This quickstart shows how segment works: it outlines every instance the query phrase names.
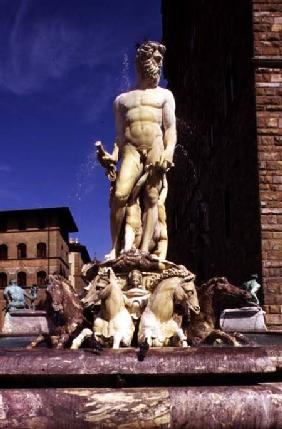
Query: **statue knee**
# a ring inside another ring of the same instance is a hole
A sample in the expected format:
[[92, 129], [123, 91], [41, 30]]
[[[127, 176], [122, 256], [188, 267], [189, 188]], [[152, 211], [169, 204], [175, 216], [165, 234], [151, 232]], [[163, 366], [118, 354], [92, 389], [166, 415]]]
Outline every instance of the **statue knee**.
[[127, 203], [129, 196], [129, 192], [127, 190], [123, 189], [116, 189], [115, 194], [115, 199], [118, 205], [123, 206]]

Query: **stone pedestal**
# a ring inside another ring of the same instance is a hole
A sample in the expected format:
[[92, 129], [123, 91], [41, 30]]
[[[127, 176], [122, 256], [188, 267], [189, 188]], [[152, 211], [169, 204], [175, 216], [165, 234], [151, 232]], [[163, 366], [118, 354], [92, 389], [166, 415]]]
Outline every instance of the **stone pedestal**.
[[246, 307], [238, 309], [226, 309], [221, 313], [220, 320], [220, 325], [221, 329], [227, 332], [232, 332], [236, 331], [243, 332], [259, 332], [267, 330], [265, 323], [264, 317], [264, 313], [261, 307]]
[[17, 310], [9, 312], [5, 315], [4, 319], [4, 323], [2, 333], [7, 334], [31, 335], [35, 334], [36, 335], [42, 333], [49, 333], [49, 327], [47, 319], [47, 315], [46, 311], [38, 310]]

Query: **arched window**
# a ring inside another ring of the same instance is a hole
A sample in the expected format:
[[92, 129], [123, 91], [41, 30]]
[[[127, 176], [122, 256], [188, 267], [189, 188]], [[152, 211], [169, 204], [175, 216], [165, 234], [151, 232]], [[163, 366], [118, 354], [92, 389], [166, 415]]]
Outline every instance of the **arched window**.
[[37, 257], [40, 258], [45, 258], [47, 254], [47, 247], [45, 243], [42, 242], [37, 244]]
[[17, 284], [20, 286], [26, 286], [27, 282], [27, 276], [25, 272], [18, 272], [17, 277]]
[[7, 274], [3, 272], [1, 272], [0, 275], [0, 288], [5, 288], [7, 285]]
[[17, 258], [20, 259], [26, 258], [27, 256], [26, 244], [22, 243], [20, 243], [19, 245], [18, 243], [17, 250]]
[[1, 245], [0, 246], [0, 259], [2, 260], [6, 260], [8, 257], [8, 249], [7, 245], [3, 244]]
[[39, 271], [37, 274], [37, 285], [40, 286], [45, 285], [45, 282], [47, 275], [45, 271]]

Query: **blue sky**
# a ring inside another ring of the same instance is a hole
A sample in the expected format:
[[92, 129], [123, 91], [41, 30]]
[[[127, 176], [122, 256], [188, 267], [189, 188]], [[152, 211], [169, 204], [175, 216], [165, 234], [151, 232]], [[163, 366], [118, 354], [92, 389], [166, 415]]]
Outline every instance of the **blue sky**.
[[134, 85], [134, 51], [135, 43], [145, 38], [161, 40], [161, 27], [160, 0], [143, 0], [139, 2], [125, 0], [0, 0], [0, 145], [1, 149], [0, 166], [0, 210], [63, 206], [70, 207], [80, 231], [78, 237], [81, 243], [86, 244], [91, 255], [102, 257], [110, 249], [108, 198], [108, 182], [103, 172], [96, 164], [94, 146], [95, 140], [102, 140], [106, 148], [110, 149], [115, 137], [112, 103], [116, 95]]

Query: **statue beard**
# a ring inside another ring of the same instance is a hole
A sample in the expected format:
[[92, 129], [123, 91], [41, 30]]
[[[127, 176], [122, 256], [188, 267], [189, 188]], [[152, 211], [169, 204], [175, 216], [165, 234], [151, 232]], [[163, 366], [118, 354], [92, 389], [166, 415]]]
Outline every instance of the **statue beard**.
[[139, 74], [142, 79], [143, 80], [149, 83], [149, 86], [153, 87], [157, 87], [160, 79], [161, 69], [161, 63], [160, 65], [155, 62], [152, 58], [148, 58], [148, 59], [140, 61], [137, 65], [137, 69]]

